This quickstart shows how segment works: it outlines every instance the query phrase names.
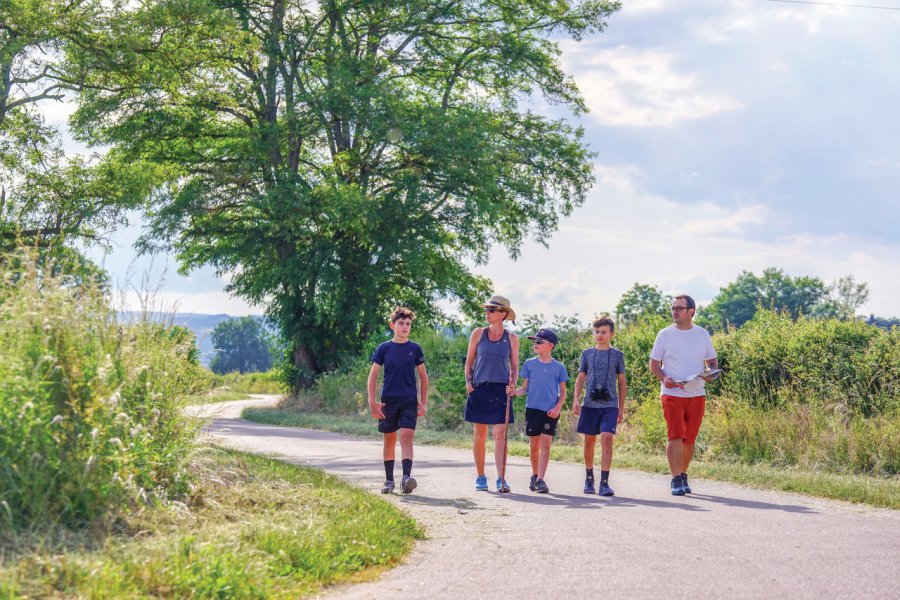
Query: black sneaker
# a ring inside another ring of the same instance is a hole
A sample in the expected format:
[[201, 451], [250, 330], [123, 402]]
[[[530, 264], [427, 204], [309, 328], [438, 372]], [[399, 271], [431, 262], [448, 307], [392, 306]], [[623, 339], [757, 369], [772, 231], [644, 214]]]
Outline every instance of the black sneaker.
[[538, 478], [536, 474], [533, 474], [530, 479], [529, 488], [530, 491], [536, 491], [537, 488], [536, 483]]
[[381, 494], [391, 494], [395, 488], [395, 482], [391, 480], [385, 481], [381, 490]]
[[536, 493], [547, 493], [550, 491], [548, 485], [541, 479], [536, 480]]
[[404, 476], [401, 483], [401, 489], [403, 494], [410, 494], [417, 486], [417, 482], [413, 477], [409, 476]]
[[685, 491], [682, 482], [682, 478], [680, 475], [675, 477], [671, 480], [671, 494], [678, 496], [685, 496]]
[[685, 494], [690, 494], [693, 492], [692, 491], [688, 484], [688, 477], [686, 473], [681, 474], [682, 482], [682, 487], [684, 491]]
[[594, 494], [596, 490], [595, 489], [594, 478], [591, 476], [586, 477], [584, 485], [584, 494]]
[[614, 496], [614, 491], [609, 487], [607, 483], [601, 482], [599, 486], [598, 492], [599, 496], [610, 497]]

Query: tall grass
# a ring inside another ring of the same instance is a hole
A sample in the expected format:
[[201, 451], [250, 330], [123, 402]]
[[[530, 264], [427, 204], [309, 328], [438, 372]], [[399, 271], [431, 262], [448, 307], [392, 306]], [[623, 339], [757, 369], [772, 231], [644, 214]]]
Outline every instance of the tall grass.
[[38, 268], [33, 260], [21, 257], [1, 263], [19, 265], [5, 270], [0, 281], [0, 428], [0, 529], [38, 529], [50, 523], [81, 527], [119, 510], [188, 491], [184, 462], [195, 436], [196, 425], [179, 416], [180, 398], [194, 387], [200, 376], [192, 337], [177, 328], [150, 322], [119, 323], [103, 290]]

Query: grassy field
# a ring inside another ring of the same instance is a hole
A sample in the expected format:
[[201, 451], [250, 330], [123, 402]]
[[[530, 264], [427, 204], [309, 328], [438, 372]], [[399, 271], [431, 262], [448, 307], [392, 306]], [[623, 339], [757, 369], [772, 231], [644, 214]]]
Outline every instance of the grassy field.
[[392, 505], [322, 472], [248, 454], [208, 446], [197, 451], [188, 466], [196, 484], [188, 503], [173, 503], [164, 508], [147, 508], [118, 522], [108, 531], [60, 529], [35, 535], [24, 531], [5, 535], [0, 543], [0, 599], [35, 597], [121, 598], [294, 598], [311, 595], [330, 584], [369, 579], [398, 562], [423, 535], [416, 523]]
[[[818, 497], [868, 504], [874, 506], [900, 509], [900, 477], [883, 478], [851, 474], [840, 474], [777, 466], [761, 462], [754, 464], [696, 459], [691, 466], [691, 476], [724, 481], [761, 488], [793, 492]], [[308, 428], [371, 437], [379, 437], [373, 420], [366, 416], [343, 416], [330, 414], [250, 408], [244, 410], [243, 417], [252, 421], [270, 424]], [[668, 466], [663, 453], [652, 454], [634, 447], [617, 447], [612, 467], [658, 473], [668, 473]], [[442, 431], [423, 427], [417, 429], [416, 443], [463, 448], [471, 448], [471, 435], [464, 431]], [[556, 443], [552, 450], [552, 459], [570, 462], [582, 462], [582, 451], [579, 445]], [[528, 456], [528, 447], [525, 441], [512, 438], [510, 445], [510, 454], [516, 456]]]

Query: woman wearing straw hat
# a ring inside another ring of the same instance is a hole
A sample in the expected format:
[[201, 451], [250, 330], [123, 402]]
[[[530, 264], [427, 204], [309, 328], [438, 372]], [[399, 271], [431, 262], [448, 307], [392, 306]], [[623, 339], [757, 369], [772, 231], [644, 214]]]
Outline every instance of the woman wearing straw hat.
[[505, 478], [507, 423], [514, 423], [511, 406], [507, 409], [508, 399], [514, 390], [518, 375], [519, 340], [515, 334], [508, 331], [503, 325], [506, 320], [514, 321], [516, 315], [507, 298], [496, 295], [483, 305], [488, 326], [477, 328], [471, 333], [465, 365], [466, 386], [468, 394], [464, 417], [466, 422], [473, 422], [473, 452], [477, 474], [475, 490], [485, 492], [488, 488], [485, 472], [485, 449], [488, 425], [492, 425], [492, 433], [495, 444], [495, 460], [498, 471], [496, 486], [499, 493], [508, 493], [510, 489]]

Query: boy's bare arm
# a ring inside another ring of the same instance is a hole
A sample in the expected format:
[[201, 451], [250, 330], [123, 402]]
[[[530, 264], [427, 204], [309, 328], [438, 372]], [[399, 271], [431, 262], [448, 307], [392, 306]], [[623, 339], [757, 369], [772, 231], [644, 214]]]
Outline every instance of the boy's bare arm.
[[627, 394], [627, 385], [625, 372], [617, 375], [618, 381], [618, 424], [623, 422], [625, 411], [625, 401]]
[[383, 419], [384, 415], [382, 411], [382, 404], [376, 401], [376, 385], [380, 369], [380, 365], [373, 363], [368, 377], [367, 388], [368, 401], [372, 417], [378, 419]]
[[576, 377], [573, 400], [573, 412], [576, 416], [580, 415], [580, 401], [586, 378], [586, 373], [580, 371]]
[[549, 418], [558, 418], [561, 412], [562, 407], [565, 401], [567, 393], [567, 389], [566, 382], [559, 382], [559, 391], [557, 404], [548, 413]]
[[419, 381], [420, 400], [418, 406], [417, 416], [425, 416], [428, 397], [428, 377], [426, 368], [424, 363], [417, 366], [417, 370]]

